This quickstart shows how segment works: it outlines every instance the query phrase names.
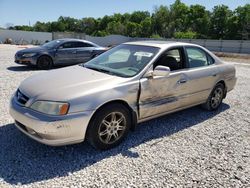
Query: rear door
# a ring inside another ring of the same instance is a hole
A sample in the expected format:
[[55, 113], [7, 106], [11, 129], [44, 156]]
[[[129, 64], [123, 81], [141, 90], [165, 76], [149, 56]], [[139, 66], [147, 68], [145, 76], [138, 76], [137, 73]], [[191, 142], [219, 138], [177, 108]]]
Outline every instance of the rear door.
[[206, 101], [210, 93], [215, 85], [217, 80], [218, 80], [218, 70], [215, 64], [214, 63], [214, 59], [204, 50], [202, 48], [190, 46], [186, 46], [185, 48], [185, 52], [187, 60], [187, 66], [189, 67], [181, 72], [185, 75], [185, 79], [181, 81], [183, 82], [180, 84], [186, 85], [187, 90], [185, 91], [187, 92], [183, 97], [181, 106], [187, 106], [204, 102]]
[[92, 44], [85, 42], [78, 42], [76, 43], [77, 49], [76, 54], [77, 62], [79, 63], [83, 63], [88, 61], [93, 58], [95, 48]]
[[56, 52], [56, 56], [55, 54], [56, 60], [56, 64], [72, 64], [77, 63], [77, 58], [76, 54], [77, 50], [76, 46], [76, 42], [66, 42], [62, 44], [61, 44], [58, 48]]

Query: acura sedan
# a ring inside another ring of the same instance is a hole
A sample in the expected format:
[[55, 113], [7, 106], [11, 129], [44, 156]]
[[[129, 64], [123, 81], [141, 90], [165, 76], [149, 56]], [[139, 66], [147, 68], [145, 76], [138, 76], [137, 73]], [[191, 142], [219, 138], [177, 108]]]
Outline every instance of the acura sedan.
[[17, 128], [30, 137], [35, 140], [48, 145], [56, 146], [77, 143], [87, 140], [93, 146], [98, 149], [109, 149], [119, 144], [131, 130], [135, 128], [137, 124], [160, 116], [198, 105], [208, 110], [217, 110], [229, 91], [233, 89], [236, 82], [234, 65], [224, 63], [210, 51], [198, 45], [184, 43], [157, 41], [143, 41], [141, 42], [131, 42], [122, 44], [106, 52], [84, 64], [38, 74], [30, 77], [23, 81], [10, 100], [10, 114], [14, 118]]
[[86, 62], [107, 50], [107, 49], [91, 42], [90, 41], [74, 39], [61, 39], [57, 40], [54, 40], [43, 45], [39, 47], [29, 48], [18, 51], [15, 55], [15, 62], [19, 64], [28, 65], [34, 65], [41, 69], [49, 69], [55, 65], [70, 65], [82, 63]]

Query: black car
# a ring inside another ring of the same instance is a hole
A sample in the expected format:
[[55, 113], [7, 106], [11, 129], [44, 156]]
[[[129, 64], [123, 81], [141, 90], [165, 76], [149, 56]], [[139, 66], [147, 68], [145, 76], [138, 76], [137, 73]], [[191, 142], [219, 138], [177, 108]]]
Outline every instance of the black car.
[[48, 69], [56, 65], [69, 65], [82, 63], [86, 62], [107, 50], [107, 48], [102, 47], [89, 41], [76, 39], [57, 39], [59, 40], [54, 40], [44, 44], [44, 45], [37, 47], [24, 49], [19, 51], [15, 54], [15, 62], [19, 64], [34, 65], [41, 69]]

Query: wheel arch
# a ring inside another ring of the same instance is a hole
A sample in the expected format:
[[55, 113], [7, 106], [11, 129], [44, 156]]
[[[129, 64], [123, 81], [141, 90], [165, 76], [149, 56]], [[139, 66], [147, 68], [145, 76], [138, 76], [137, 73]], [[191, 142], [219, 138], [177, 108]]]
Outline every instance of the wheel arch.
[[220, 80], [215, 84], [217, 85], [218, 84], [222, 84], [224, 86], [225, 90], [224, 89], [224, 94], [223, 98], [226, 98], [227, 93], [227, 89], [226, 82], [224, 80]]
[[37, 57], [36, 66], [38, 62], [41, 57], [45, 56], [50, 58], [53, 66], [54, 64], [54, 59], [48, 54], [40, 54], [38, 58]]
[[120, 104], [127, 108], [129, 110], [131, 117], [131, 125], [130, 129], [133, 130], [134, 130], [137, 124], [137, 114], [129, 104], [125, 101], [120, 99], [116, 99], [116, 100], [109, 101], [103, 104], [97, 108], [90, 119], [89, 123], [87, 127], [88, 130], [90, 123], [93, 119], [97, 112], [98, 112], [104, 108], [105, 107], [112, 104]]

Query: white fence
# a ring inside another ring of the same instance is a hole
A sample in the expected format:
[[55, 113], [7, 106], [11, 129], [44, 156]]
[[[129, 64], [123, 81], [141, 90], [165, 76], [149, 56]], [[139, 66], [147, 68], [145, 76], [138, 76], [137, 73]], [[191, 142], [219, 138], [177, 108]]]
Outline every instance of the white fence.
[[[250, 41], [248, 40], [216, 40], [196, 39], [160, 39], [161, 40], [175, 41], [191, 43], [197, 44], [203, 46], [212, 51], [219, 52], [239, 53], [246, 54], [250, 54]], [[104, 37], [94, 37], [86, 35], [86, 40], [88, 40], [103, 46], [110, 46], [120, 44], [124, 42], [140, 40], [159, 40], [159, 39], [143, 38], [132, 38], [119, 35], [111, 35]]]
[[178, 39], [172, 39], [175, 41], [185, 42], [197, 44], [203, 46], [208, 49], [212, 51], [219, 52], [224, 52], [237, 53], [250, 54], [250, 41], [248, 40], [212, 40], [194, 39], [182, 39], [176, 40]]
[[[250, 40], [217, 40], [195, 39], [160, 39], [163, 40], [167, 40], [185, 42], [198, 44], [207, 48], [212, 51], [219, 52], [241, 53], [246, 54], [250, 54]], [[27, 43], [32, 44], [41, 44], [47, 41], [51, 41], [53, 37], [52, 33], [44, 32], [32, 32], [26, 31], [6, 30], [0, 30], [0, 43], [5, 41], [7, 38], [11, 38], [15, 44], [25, 44]], [[98, 44], [102, 46], [111, 46], [120, 44], [125, 42], [139, 40], [154, 40], [156, 39], [142, 38], [134, 38], [118, 35], [111, 35], [104, 37], [95, 37], [87, 35], [82, 34], [72, 35], [72, 32], [70, 36], [78, 36], [74, 38], [82, 38], [93, 42]], [[64, 37], [69, 35], [60, 35]]]
[[14, 43], [17, 44], [41, 44], [45, 42], [45, 41], [49, 41], [52, 40], [52, 33], [46, 32], [35, 32], [25, 31], [7, 30], [0, 30], [0, 44], [1, 42], [3, 43], [7, 38], [11, 38]]

